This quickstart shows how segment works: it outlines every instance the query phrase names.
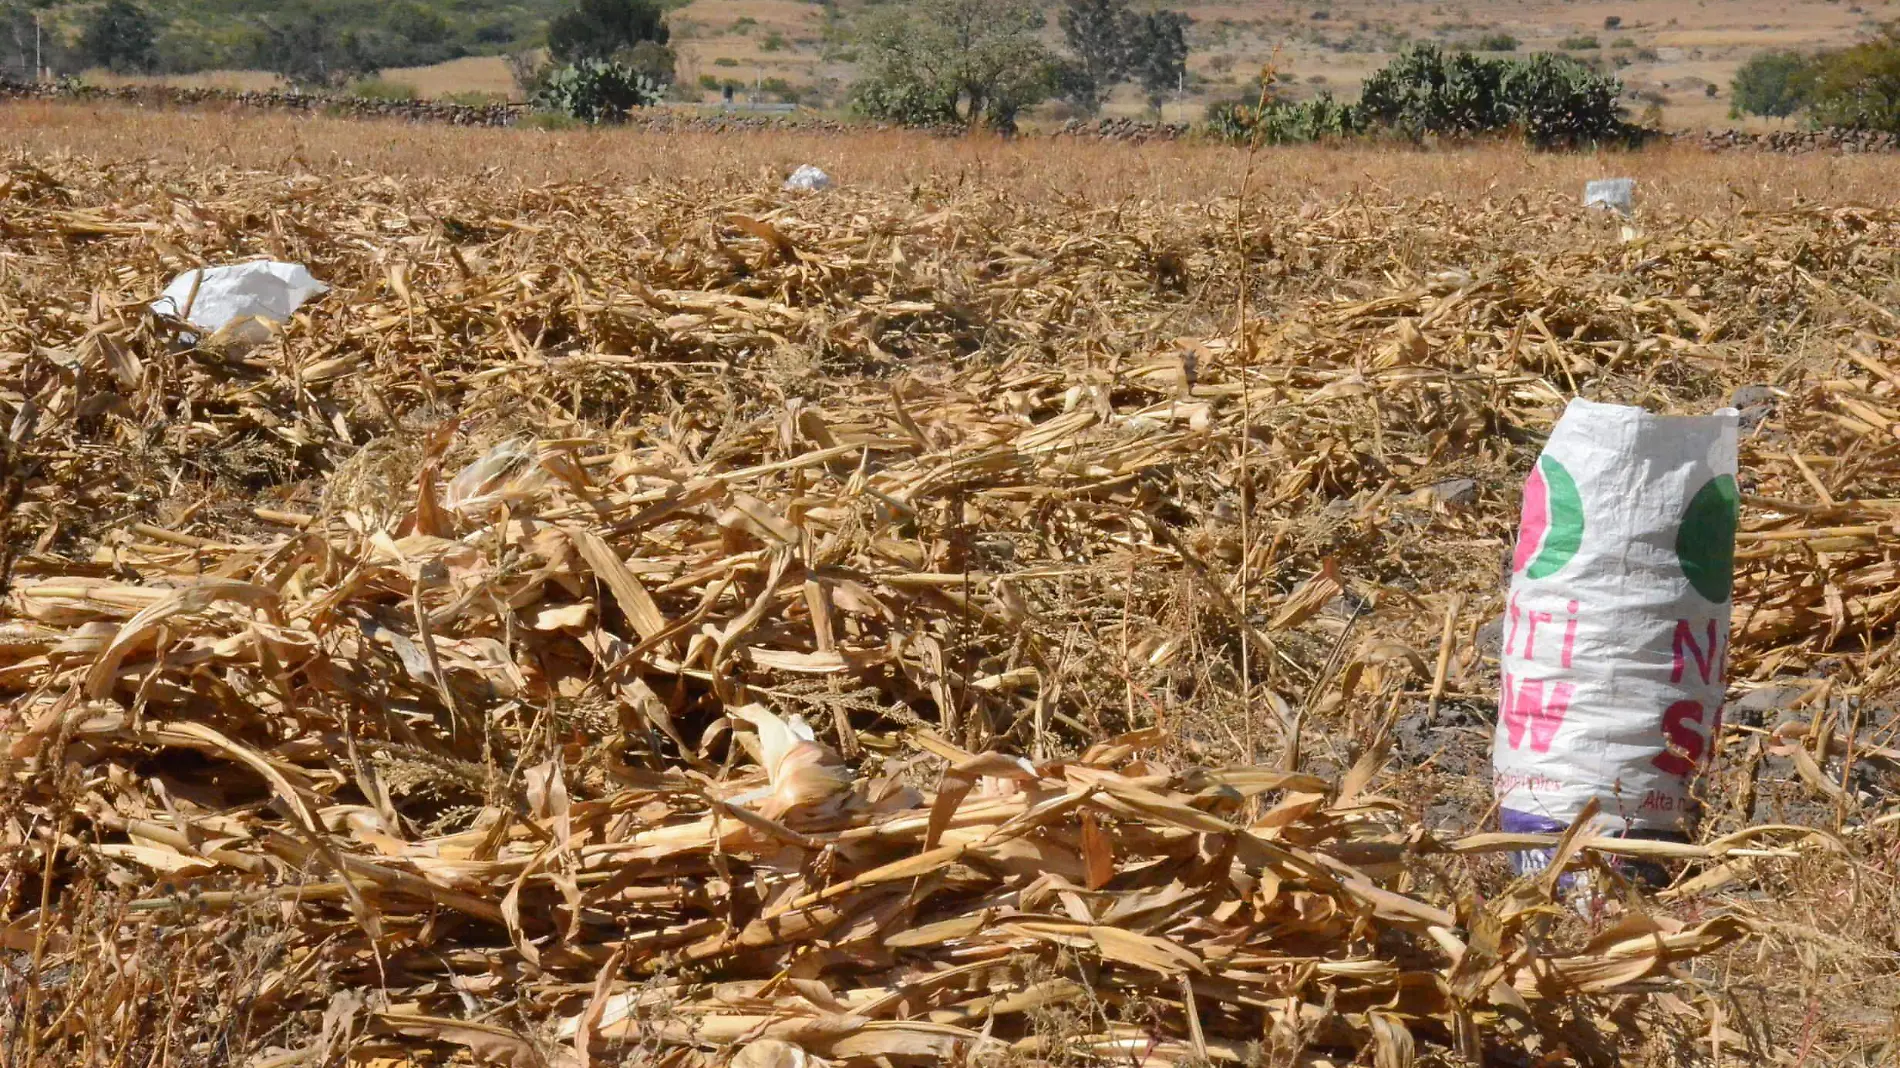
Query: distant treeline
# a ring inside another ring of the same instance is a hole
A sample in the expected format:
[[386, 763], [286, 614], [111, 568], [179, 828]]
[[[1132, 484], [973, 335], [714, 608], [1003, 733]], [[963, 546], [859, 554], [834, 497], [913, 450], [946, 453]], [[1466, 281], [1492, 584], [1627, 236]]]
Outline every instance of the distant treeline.
[[98, 66], [122, 73], [184, 74], [213, 69], [257, 69], [311, 73], [427, 65], [469, 55], [503, 53], [539, 44], [550, 19], [567, 5], [558, 0], [125, 0], [0, 0], [0, 75], [31, 79], [36, 70], [55, 77]]

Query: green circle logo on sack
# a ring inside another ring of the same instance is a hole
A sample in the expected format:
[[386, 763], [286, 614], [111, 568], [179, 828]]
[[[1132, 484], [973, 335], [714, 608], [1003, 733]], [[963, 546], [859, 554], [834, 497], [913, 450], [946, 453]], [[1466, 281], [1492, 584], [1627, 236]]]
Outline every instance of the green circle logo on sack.
[[1526, 482], [1518, 538], [1512, 564], [1513, 572], [1523, 572], [1529, 579], [1541, 579], [1556, 574], [1571, 560], [1581, 545], [1585, 524], [1582, 504], [1575, 481], [1561, 463], [1548, 456], [1542, 456]]
[[1739, 496], [1735, 477], [1725, 474], [1713, 478], [1698, 490], [1684, 512], [1677, 535], [1676, 550], [1682, 570], [1693, 588], [1708, 601], [1726, 603], [1731, 597], [1734, 545], [1739, 513]]

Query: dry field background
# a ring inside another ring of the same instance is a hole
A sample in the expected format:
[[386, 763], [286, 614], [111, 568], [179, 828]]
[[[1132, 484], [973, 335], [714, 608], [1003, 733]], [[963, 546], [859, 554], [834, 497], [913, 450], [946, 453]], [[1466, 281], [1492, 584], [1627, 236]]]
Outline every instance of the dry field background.
[[[1172, 5], [1197, 19], [1191, 32], [1193, 85], [1162, 107], [1168, 121], [1198, 122], [1208, 101], [1246, 95], [1245, 85], [1266, 63], [1275, 65], [1285, 90], [1298, 97], [1326, 90], [1350, 100], [1366, 75], [1386, 64], [1406, 33], [1411, 39], [1469, 46], [1485, 35], [1504, 33], [1519, 39], [1521, 51], [1559, 49], [1570, 37], [1593, 36], [1600, 46], [1574, 53], [1614, 67], [1630, 92], [1644, 94], [1631, 111], [1659, 103], [1665, 129], [1776, 128], [1776, 120], [1729, 118], [1728, 84], [1736, 68], [1757, 50], [1840, 48], [1877, 23], [1900, 17], [1895, 0], [1804, 0], [1789, 4], [1750, 0], [1675, 0], [1637, 5], [1608, 0], [1445, 3], [1422, 0], [1315, 0], [1305, 5], [1185, 2]], [[855, 71], [848, 31], [850, 7], [790, 0], [693, 0], [669, 15], [682, 83], [695, 86], [702, 75], [753, 87], [775, 78], [804, 91], [807, 102], [837, 104]], [[385, 78], [437, 97], [467, 91], [517, 96], [501, 57], [469, 57], [430, 67], [386, 71]], [[270, 74], [238, 71], [159, 79], [122, 78], [95, 71], [87, 77], [102, 83], [150, 80], [241, 88], [264, 88], [276, 81]], [[1125, 86], [1107, 108], [1109, 115], [1146, 115], [1147, 104]], [[1622, 23], [1613, 30], [1603, 24], [1612, 16]], [[1050, 122], [1058, 116], [1051, 110], [1037, 121]]]
[[[0, 414], [8, 430], [0, 836], [0, 1055], [10, 1064], [801, 1064], [806, 1052], [845, 1064], [1892, 1063], [1900, 825], [1893, 808], [1900, 406], [1900, 211], [1885, 160], [1664, 152], [1619, 156], [1106, 146], [875, 136], [545, 134], [58, 105], [0, 107]], [[1525, 471], [1567, 395], [1705, 412], [1752, 385], [1731, 671], [1736, 700], [1705, 781], [1700, 843], [1661, 857], [1676, 884], [1658, 895], [1621, 887], [1583, 916], [1510, 879], [1485, 826], [1499, 575]], [[180, 269], [263, 254], [304, 262], [335, 288], [259, 349], [184, 343], [143, 306]], [[1635, 173], [1641, 208], [1627, 226], [1575, 206], [1584, 178]], [[776, 182], [806, 160], [840, 177], [829, 194], [786, 196]], [[505, 441], [521, 445], [483, 484], [466, 470]], [[809, 743], [779, 733], [792, 713], [816, 728]]]

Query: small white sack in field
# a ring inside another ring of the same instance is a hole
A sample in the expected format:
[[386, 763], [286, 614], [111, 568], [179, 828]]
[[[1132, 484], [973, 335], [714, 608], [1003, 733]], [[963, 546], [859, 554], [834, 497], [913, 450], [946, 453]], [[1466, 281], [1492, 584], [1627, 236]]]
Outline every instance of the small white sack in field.
[[1635, 180], [1631, 178], [1618, 178], [1588, 181], [1582, 198], [1585, 207], [1604, 207], [1626, 215], [1632, 211]]
[[1527, 480], [1501, 647], [1502, 690], [1494, 746], [1494, 779], [1502, 830], [1545, 833], [1567, 826], [1593, 797], [1600, 802], [1605, 831], [1680, 831], [1689, 815], [1689, 782], [1717, 740], [1724, 696], [1735, 532], [1738, 515], [1736, 410], [1728, 407], [1708, 416], [1675, 417], [1578, 399], [1570, 401]]
[[[311, 276], [304, 265], [271, 261], [254, 261], [185, 272], [174, 279], [151, 305], [153, 312], [183, 320], [211, 335], [238, 320], [286, 321], [308, 299], [326, 292], [328, 287]], [[269, 327], [254, 321], [241, 324], [237, 329], [240, 339], [256, 342], [269, 338]]]
[[788, 192], [814, 192], [828, 189], [832, 183], [830, 176], [816, 166], [807, 164], [799, 166], [784, 182], [782, 189]]

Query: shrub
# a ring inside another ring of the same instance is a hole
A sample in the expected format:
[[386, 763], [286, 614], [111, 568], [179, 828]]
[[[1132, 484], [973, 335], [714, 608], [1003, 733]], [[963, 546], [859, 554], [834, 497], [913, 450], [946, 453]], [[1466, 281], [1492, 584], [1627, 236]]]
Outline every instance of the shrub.
[[1755, 54], [1739, 68], [1731, 82], [1731, 117], [1750, 115], [1785, 118], [1793, 114], [1803, 106], [1808, 87], [1813, 77], [1812, 64], [1806, 57], [1791, 51], [1768, 51]]
[[577, 0], [574, 7], [556, 17], [548, 24], [547, 35], [550, 53], [557, 63], [571, 63], [585, 59], [605, 60], [621, 50], [632, 48], [645, 40], [664, 46], [670, 38], [661, 8], [651, 0]]
[[1485, 58], [1466, 53], [1446, 53], [1431, 44], [1409, 47], [1366, 80], [1358, 104], [1342, 105], [1325, 96], [1301, 105], [1273, 104], [1257, 110], [1240, 101], [1219, 105], [1208, 113], [1208, 131], [1214, 136], [1230, 139], [1258, 138], [1269, 143], [1385, 130], [1414, 139], [1426, 135], [1468, 135], [1514, 129], [1539, 148], [1575, 146], [1631, 136], [1617, 100], [1623, 89], [1615, 78], [1597, 74], [1570, 57], [1544, 52], [1523, 60]]
[[775, 52], [783, 50], [787, 47], [787, 41], [781, 33], [775, 29], [767, 33], [759, 45], [762, 52]]
[[512, 80], [518, 90], [531, 100], [538, 91], [551, 68], [538, 51], [521, 51], [506, 54], [504, 58]]
[[721, 87], [719, 80], [711, 74], [700, 74], [697, 80], [699, 87], [705, 90], [717, 90]]
[[1622, 23], [1620, 16], [1613, 15], [1606, 16], [1602, 23], [1605, 30], [1614, 30], [1620, 27]]
[[1499, 89], [1506, 62], [1481, 58], [1468, 53], [1443, 53], [1435, 46], [1423, 45], [1405, 50], [1364, 82], [1360, 103], [1371, 120], [1413, 136], [1422, 134], [1471, 133], [1502, 128], [1508, 123]]
[[1499, 32], [1480, 37], [1475, 43], [1474, 50], [1482, 52], [1514, 52], [1519, 46], [1519, 41], [1512, 34]]
[[1541, 53], [1521, 62], [1507, 64], [1499, 89], [1505, 99], [1511, 125], [1520, 129], [1528, 141], [1540, 147], [1574, 147], [1629, 135], [1617, 100], [1623, 88], [1617, 79], [1595, 73], [1570, 58], [1550, 53]]
[[1900, 21], [1886, 25], [1876, 37], [1847, 49], [1823, 54], [1815, 58], [1811, 74], [1800, 83], [1811, 120], [1818, 125], [1900, 133]]
[[729, 57], [716, 57], [713, 61], [713, 65], [717, 67], [736, 67], [740, 64], [737, 59]]
[[669, 85], [677, 80], [676, 71], [676, 55], [670, 47], [651, 40], [646, 40], [616, 52], [609, 58], [627, 66], [656, 85]]
[[630, 108], [656, 105], [662, 98], [662, 89], [626, 65], [597, 59], [586, 59], [551, 70], [534, 100], [537, 107], [592, 124], [623, 121]]
[[1633, 49], [1637, 47], [1637, 42], [1632, 38], [1625, 35], [1614, 40], [1611, 44], [1611, 48], [1628, 49]]
[[1557, 47], [1564, 51], [1575, 51], [1594, 50], [1600, 47], [1599, 39], [1593, 35], [1575, 35], [1561, 40]]
[[79, 51], [88, 61], [116, 72], [149, 72], [157, 66], [158, 56], [155, 42], [159, 31], [157, 22], [149, 11], [130, 0], [108, 0], [91, 14], [79, 39]]
[[1045, 16], [1034, 0], [924, 0], [874, 9], [860, 27], [865, 58], [861, 76], [850, 88], [852, 107], [865, 116], [908, 125], [983, 124], [1002, 130], [1013, 130], [1017, 114], [1053, 94], [1060, 65], [1039, 39]]
[[1315, 98], [1300, 102], [1270, 102], [1264, 107], [1240, 101], [1225, 101], [1210, 105], [1206, 113], [1205, 130], [1210, 135], [1224, 140], [1269, 145], [1312, 142], [1357, 136], [1367, 132], [1369, 126], [1363, 109], [1355, 104], [1341, 104], [1325, 93]]

